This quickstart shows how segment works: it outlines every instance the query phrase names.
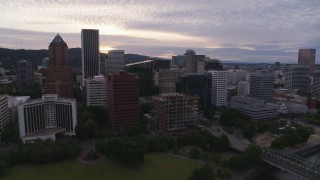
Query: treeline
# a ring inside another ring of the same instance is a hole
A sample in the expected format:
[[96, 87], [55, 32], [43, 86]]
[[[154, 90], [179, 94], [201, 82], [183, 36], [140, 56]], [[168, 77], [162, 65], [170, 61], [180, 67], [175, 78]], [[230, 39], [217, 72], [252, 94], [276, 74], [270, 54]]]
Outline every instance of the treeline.
[[302, 143], [307, 142], [310, 135], [313, 134], [313, 129], [309, 127], [300, 125], [300, 126], [295, 127], [291, 126], [287, 127], [283, 130], [283, 135], [276, 138], [272, 141], [271, 146], [273, 148], [282, 149], [288, 146], [293, 146]]
[[60, 140], [54, 141], [49, 139], [44, 141], [40, 140], [37, 140], [33, 143], [28, 143], [24, 144], [20, 143], [16, 146], [13, 147], [6, 150], [2, 150], [0, 153], [0, 170], [2, 163], [3, 168], [0, 172], [5, 172], [6, 167], [27, 163], [38, 164], [51, 162], [63, 160], [67, 159], [71, 159], [79, 155], [82, 149], [81, 144], [77, 140], [71, 139], [64, 140]]
[[195, 146], [200, 148], [204, 151], [215, 150], [226, 150], [229, 146], [229, 142], [226, 136], [216, 137], [205, 131], [198, 131], [186, 135], [177, 137], [177, 138], [169, 136], [160, 136], [162, 135], [148, 136], [141, 135], [135, 136], [118, 136], [101, 139], [97, 141], [96, 148], [100, 153], [104, 154], [114, 160], [125, 164], [130, 165], [139, 163], [143, 163], [144, 159], [144, 154], [147, 152], [176, 152], [183, 146], [190, 145]]

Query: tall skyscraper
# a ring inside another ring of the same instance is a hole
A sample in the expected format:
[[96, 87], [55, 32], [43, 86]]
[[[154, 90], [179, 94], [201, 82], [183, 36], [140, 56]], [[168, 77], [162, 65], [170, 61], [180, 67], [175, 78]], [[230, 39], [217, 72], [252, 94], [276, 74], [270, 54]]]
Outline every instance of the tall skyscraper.
[[105, 77], [102, 75], [98, 75], [100, 76], [94, 76], [94, 78], [89, 78], [85, 80], [86, 99], [86, 102], [87, 106], [100, 106], [106, 108], [107, 108], [107, 83]]
[[211, 99], [211, 105], [213, 105], [217, 107], [222, 107], [226, 105], [227, 99], [228, 80], [228, 72], [226, 71], [221, 71], [211, 70], [210, 73], [212, 73], [212, 87], [211, 92], [212, 90]]
[[48, 94], [56, 94], [61, 98], [72, 98], [73, 94], [73, 84], [72, 71], [71, 67], [67, 64], [68, 52], [68, 47], [66, 43], [64, 41], [58, 33], [50, 44], [49, 49], [49, 64], [47, 72], [46, 89]]
[[17, 61], [16, 66], [16, 86], [18, 91], [20, 91], [22, 90], [29, 85], [32, 85], [33, 83], [33, 70], [32, 61], [22, 60], [21, 61]]
[[250, 89], [249, 91], [250, 95], [248, 96], [260, 99], [263, 99], [267, 101], [272, 101], [273, 97], [274, 81], [274, 77], [273, 72], [263, 71], [259, 71], [255, 72], [250, 72], [248, 81], [250, 82]]
[[107, 93], [108, 101], [107, 101], [109, 121], [111, 122], [112, 129], [117, 131], [125, 128], [134, 126], [139, 124], [140, 120], [139, 119], [139, 79], [138, 75], [128, 73], [124, 72], [115, 73], [108, 75], [107, 82]]
[[81, 45], [82, 65], [82, 71], [83, 85], [84, 83], [84, 79], [91, 78], [100, 74], [100, 63], [99, 42], [99, 30], [89, 29], [82, 29], [81, 32]]
[[108, 55], [105, 62], [105, 74], [107, 75], [113, 73], [119, 73], [120, 71], [124, 71], [124, 64], [125, 66], [124, 60], [125, 62], [124, 50], [110, 50], [109, 52], [108, 50]]
[[299, 66], [300, 65], [308, 66], [309, 68], [309, 72], [311, 75], [314, 71], [315, 61], [316, 53], [316, 49], [299, 49], [298, 62]]

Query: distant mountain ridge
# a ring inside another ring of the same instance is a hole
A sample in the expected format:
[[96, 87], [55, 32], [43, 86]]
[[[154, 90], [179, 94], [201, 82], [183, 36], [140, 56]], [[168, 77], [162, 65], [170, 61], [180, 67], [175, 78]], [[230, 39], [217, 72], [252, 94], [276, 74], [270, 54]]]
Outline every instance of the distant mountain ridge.
[[[15, 66], [15, 62], [22, 59], [31, 60], [36, 63], [34, 64], [41, 65], [42, 63], [42, 59], [48, 57], [49, 53], [47, 49], [34, 50], [16, 49], [18, 50], [4, 48], [0, 48], [0, 61], [4, 67], [8, 69], [16, 67]], [[163, 61], [165, 62], [161, 62], [161, 67], [168, 67], [169, 69], [170, 61], [167, 59], [157, 58], [151, 57], [153, 58], [149, 58], [149, 56], [136, 54], [125, 54], [126, 59], [125, 64], [144, 61], [148, 59], [151, 59], [156, 61]], [[81, 67], [81, 48], [70, 48], [68, 51], [69, 56], [68, 61], [69, 64], [73, 67]], [[108, 54], [102, 53], [101, 52], [101, 57], [106, 57], [107, 55]]]

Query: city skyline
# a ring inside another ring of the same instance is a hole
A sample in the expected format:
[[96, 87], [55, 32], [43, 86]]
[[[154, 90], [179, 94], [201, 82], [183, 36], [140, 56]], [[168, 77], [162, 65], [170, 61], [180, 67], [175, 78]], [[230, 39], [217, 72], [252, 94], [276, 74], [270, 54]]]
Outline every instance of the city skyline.
[[[47, 43], [55, 34], [60, 33], [68, 43], [70, 48], [81, 47], [81, 29], [100, 29], [100, 52], [106, 52], [112, 49], [122, 49], [129, 53], [135, 53], [167, 58], [184, 53], [186, 49], [194, 49], [197, 54], [202, 54], [225, 61], [268, 62], [298, 63], [298, 49], [305, 48], [312, 48], [320, 50], [320, 37], [317, 31], [320, 27], [320, 1], [315, 0], [305, 1], [294, 0], [281, 2], [275, 1], [257, 1], [249, 0], [241, 1], [231, 0], [214, 2], [207, 0], [193, 1], [189, 0], [185, 1], [180, 0], [155, 2], [147, 0], [113, 1], [105, 0], [88, 1], [78, 0], [69, 0], [53, 1], [45, 0], [37, 1], [31, 0], [27, 1], [14, 0], [1, 2], [2, 7], [0, 23], [0, 47], [16, 49], [47, 49]], [[316, 58], [316, 63], [320, 63], [319, 54]]]

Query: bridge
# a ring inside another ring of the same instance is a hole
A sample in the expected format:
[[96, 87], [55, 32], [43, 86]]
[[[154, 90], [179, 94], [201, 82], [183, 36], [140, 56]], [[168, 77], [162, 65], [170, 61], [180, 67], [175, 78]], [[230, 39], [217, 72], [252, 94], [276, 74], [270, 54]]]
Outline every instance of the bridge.
[[[311, 144], [304, 146], [300, 148], [289, 151], [285, 151], [272, 148], [262, 148], [262, 160], [268, 164], [276, 167], [290, 173], [295, 175], [304, 179], [316, 180], [320, 180], [320, 153], [315, 163], [311, 162], [308, 160], [302, 157], [320, 150], [320, 142], [315, 144]], [[212, 134], [216, 136], [220, 136], [224, 134], [228, 137], [231, 149], [242, 152], [251, 144], [230, 134], [224, 131], [221, 126], [210, 127], [212, 128], [207, 128]], [[249, 179], [251, 177], [249, 174]]]
[[311, 162], [304, 158], [296, 154], [286, 152], [286, 151], [276, 149], [272, 148], [263, 148], [262, 151], [262, 160], [271, 165], [279, 168], [283, 170], [305, 179], [315, 180], [319, 180], [320, 178], [320, 157], [319, 155], [315, 163]]

